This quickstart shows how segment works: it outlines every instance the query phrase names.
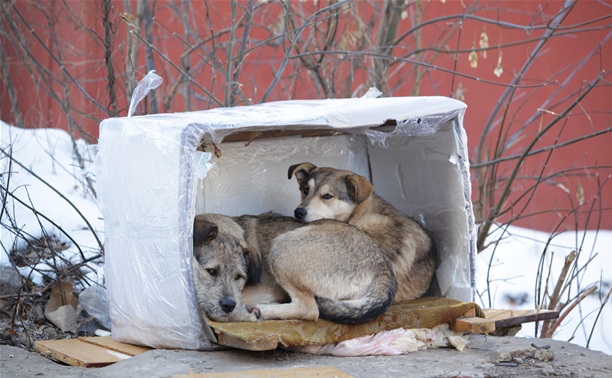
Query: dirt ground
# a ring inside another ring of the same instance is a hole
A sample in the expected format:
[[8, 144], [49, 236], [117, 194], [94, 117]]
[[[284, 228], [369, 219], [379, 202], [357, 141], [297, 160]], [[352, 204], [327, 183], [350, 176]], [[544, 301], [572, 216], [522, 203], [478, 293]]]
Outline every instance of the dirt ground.
[[531, 339], [515, 337], [500, 337], [473, 335], [465, 351], [444, 348], [426, 350], [399, 356], [337, 357], [309, 355], [278, 350], [270, 352], [251, 352], [236, 350], [224, 350], [208, 352], [177, 350], [153, 350], [106, 367], [87, 369], [63, 365], [52, 361], [35, 352], [11, 346], [0, 345], [0, 376], [5, 377], [168, 377], [180, 375], [221, 372], [235, 372], [235, 376], [243, 376], [240, 371], [251, 370], [283, 369], [324, 366], [332, 366], [354, 377], [533, 377], [543, 376], [578, 377], [612, 377], [612, 356], [589, 350], [573, 344], [552, 340]]

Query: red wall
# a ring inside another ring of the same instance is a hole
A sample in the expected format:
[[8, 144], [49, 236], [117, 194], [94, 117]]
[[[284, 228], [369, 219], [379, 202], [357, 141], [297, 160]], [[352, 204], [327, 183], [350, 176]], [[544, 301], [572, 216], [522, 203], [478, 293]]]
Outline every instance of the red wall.
[[[411, 58], [442, 69], [429, 69], [418, 87], [418, 95], [452, 95], [469, 104], [464, 123], [468, 134], [472, 162], [484, 160], [475, 153], [481, 139], [489, 151], [493, 150], [502, 130], [502, 142], [511, 145], [503, 156], [519, 154], [540, 131], [589, 87], [602, 70], [610, 71], [612, 29], [609, 18], [591, 22], [610, 14], [607, 5], [596, 1], [579, 1], [562, 23], [562, 28], [547, 42], [519, 83], [530, 88], [516, 88], [508, 106], [502, 106], [497, 114], [491, 115], [502, 95], [537, 46], [537, 39], [547, 30], [536, 27], [564, 6], [560, 1], [508, 1], [504, 2], [440, 1], [423, 1], [423, 24], [435, 18], [458, 15], [422, 28], [422, 46], [465, 51], [459, 54], [428, 51]], [[111, 108], [107, 85], [108, 72], [104, 62], [104, 36], [102, 2], [81, 0], [36, 2], [22, 1], [15, 2], [18, 11], [41, 40], [41, 45], [13, 10], [9, 10], [10, 18], [28, 47], [29, 53], [14, 48], [17, 39], [2, 37], [2, 45], [26, 126], [71, 128], [67, 113], [49, 93], [54, 92], [74, 109], [68, 112], [74, 121], [75, 134], [97, 137], [99, 121], [107, 117]], [[603, 228], [612, 229], [612, 184], [604, 184], [612, 171], [612, 132], [562, 148], [552, 154], [542, 153], [525, 160], [519, 173], [521, 179], [512, 186], [512, 199], [519, 199], [534, 183], [534, 177], [567, 170], [566, 174], [550, 178], [540, 185], [534, 195], [520, 201], [505, 217], [514, 216], [525, 206], [524, 214], [545, 213], [520, 220], [514, 224], [551, 231], [566, 217], [562, 228], [595, 228], [599, 222]], [[611, 128], [612, 95], [609, 85], [600, 85], [535, 144], [534, 150]], [[266, 90], [274, 78], [288, 44], [267, 43], [251, 50], [242, 64], [239, 77], [241, 94], [236, 105], [261, 102]], [[208, 51], [216, 49], [211, 58], [191, 53], [190, 75], [225, 105], [225, 73], [228, 32], [204, 44]], [[171, 61], [180, 66], [186, 48], [182, 38], [194, 43], [196, 37], [187, 35], [182, 23], [168, 2], [158, 0], [155, 12], [154, 45]], [[328, 64], [328, 77], [338, 89], [336, 98], [364, 94], [370, 84], [367, 80], [372, 59], [363, 59], [358, 66], [349, 67], [351, 60], [332, 55], [321, 64]], [[313, 76], [297, 59], [290, 59], [282, 79], [266, 100], [321, 98], [322, 93]], [[210, 24], [215, 32], [229, 31], [231, 12], [229, 1], [193, 1], [189, 13], [191, 26], [200, 40], [210, 37]], [[126, 11], [123, 1], [112, 1], [113, 59], [118, 82], [124, 84], [126, 76], [127, 27], [120, 17], [120, 12], [137, 13], [134, 1]], [[257, 1], [248, 46], [254, 46], [273, 36], [282, 14], [281, 2], [266, 4]], [[389, 68], [387, 96], [407, 96], [413, 93], [416, 64], [397, 61]], [[181, 84], [167, 112], [202, 109], [218, 106], [198, 87]], [[504, 47], [501, 51], [503, 72], [499, 78], [494, 73], [500, 51], [488, 50], [486, 58], [479, 52], [477, 68], [470, 67], [469, 50], [478, 45], [484, 30], [491, 46], [530, 39], [535, 41]], [[176, 68], [154, 52], [156, 70], [165, 80], [155, 98], [161, 104], [181, 77]], [[308, 27], [291, 53], [312, 51], [320, 35]], [[364, 23], [369, 22], [380, 3], [356, 2], [354, 10]], [[15, 122], [4, 80], [0, 89], [2, 104], [0, 116], [4, 121]], [[328, 3], [300, 2], [290, 2], [298, 15], [302, 11], [305, 18]], [[415, 49], [414, 32], [391, 51], [392, 56], [401, 57]], [[355, 31], [355, 19], [340, 19], [336, 38], [350, 37]], [[128, 100], [125, 85], [116, 86], [119, 115], [126, 115]], [[33, 58], [52, 75], [32, 74], [22, 60]], [[400, 26], [400, 34], [414, 27], [413, 6]], [[499, 165], [498, 177], [508, 177], [515, 165], [514, 161]], [[477, 179], [487, 172], [474, 168], [474, 199], [479, 210]], [[137, 79], [146, 74], [142, 47], [137, 62]], [[60, 58], [66, 70], [82, 89], [78, 88], [51, 57], [49, 51]], [[586, 214], [593, 199], [598, 212], [590, 218]], [[238, 18], [244, 17], [245, 2], [239, 2], [237, 12]], [[599, 165], [608, 169], [588, 170], [580, 168]], [[496, 191], [498, 199], [505, 182], [499, 182]], [[577, 213], [571, 212], [581, 201], [586, 202]], [[324, 21], [317, 25], [321, 32], [329, 25]], [[489, 23], [485, 19], [502, 21], [510, 25]], [[187, 95], [199, 97], [187, 105]], [[514, 29], [511, 24], [526, 25], [524, 29]], [[2, 24], [7, 31], [11, 28], [6, 20]], [[459, 28], [457, 21], [465, 14], [465, 18]], [[100, 105], [95, 106], [85, 92]], [[489, 118], [494, 120], [486, 130]], [[517, 140], [506, 139], [516, 134]], [[299, 26], [305, 19], [297, 18]], [[243, 37], [239, 28], [237, 38]]]

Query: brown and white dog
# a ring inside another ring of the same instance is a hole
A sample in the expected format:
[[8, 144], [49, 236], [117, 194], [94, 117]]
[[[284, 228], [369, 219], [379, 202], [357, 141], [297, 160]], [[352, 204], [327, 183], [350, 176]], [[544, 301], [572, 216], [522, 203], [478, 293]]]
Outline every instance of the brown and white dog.
[[388, 260], [369, 236], [354, 226], [331, 220], [323, 220], [308, 224], [301, 223], [292, 218], [269, 213], [256, 216], [229, 217], [216, 214], [197, 215], [194, 221], [194, 280], [198, 308], [214, 321], [254, 321], [260, 319], [296, 319], [315, 320], [319, 317], [341, 323], [360, 323], [370, 321], [381, 315], [392, 304], [397, 288], [397, 283]]
[[302, 201], [293, 213], [297, 220], [308, 223], [324, 219], [333, 219], [353, 225], [365, 232], [376, 242], [380, 249], [389, 259], [398, 282], [398, 290], [394, 302], [405, 301], [423, 296], [429, 289], [436, 266], [436, 254], [433, 241], [419, 224], [404, 215], [390, 204], [374, 193], [373, 185], [364, 177], [349, 171], [325, 167], [317, 167], [310, 163], [306, 162], [290, 166], [287, 174], [290, 180], [294, 175], [299, 185]]

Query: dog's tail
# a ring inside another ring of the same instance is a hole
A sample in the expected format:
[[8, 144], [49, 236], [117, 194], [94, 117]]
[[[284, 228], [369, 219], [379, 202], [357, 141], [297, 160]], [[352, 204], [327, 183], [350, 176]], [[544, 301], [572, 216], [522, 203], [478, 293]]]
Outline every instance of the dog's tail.
[[397, 280], [390, 267], [385, 274], [378, 274], [370, 285], [364, 296], [358, 299], [344, 300], [340, 300], [318, 297], [316, 299], [319, 311], [319, 317], [328, 320], [338, 323], [351, 324], [363, 323], [371, 321], [382, 315], [393, 302], [397, 289]]

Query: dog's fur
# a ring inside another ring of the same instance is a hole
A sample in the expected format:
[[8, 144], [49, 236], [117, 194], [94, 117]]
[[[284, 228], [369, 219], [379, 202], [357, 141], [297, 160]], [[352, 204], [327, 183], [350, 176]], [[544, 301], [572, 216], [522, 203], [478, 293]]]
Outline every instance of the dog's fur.
[[353, 225], [362, 230], [372, 238], [389, 259], [398, 282], [398, 289], [395, 299], [395, 303], [423, 296], [429, 288], [436, 266], [436, 254], [433, 242], [420, 225], [404, 215], [387, 202], [375, 194], [373, 186], [366, 178], [350, 171], [324, 167], [319, 168], [308, 162], [291, 166], [288, 171], [289, 180], [295, 176], [299, 184], [302, 200], [301, 204], [296, 208], [294, 213], [297, 220], [308, 223], [322, 219], [333, 219]]
[[213, 214], [197, 215], [194, 220], [192, 265], [197, 307], [209, 318], [216, 321], [255, 321], [258, 317], [242, 302], [242, 291], [250, 276], [257, 276], [261, 268], [261, 260], [259, 255], [248, 248], [244, 240], [244, 230], [229, 217]]
[[[232, 218], [218, 215], [204, 215], [196, 217], [194, 224], [194, 248], [195, 260], [194, 275], [198, 305], [211, 319], [226, 321], [252, 321], [256, 319], [297, 319], [315, 320], [319, 317], [342, 323], [359, 323], [372, 320], [382, 314], [392, 302], [398, 286], [389, 263], [372, 239], [355, 227], [336, 221], [322, 221], [306, 225], [291, 218], [268, 213], [258, 216], [244, 216]], [[214, 220], [217, 226], [216, 237], [199, 231], [209, 228]], [[232, 262], [211, 264], [206, 262], [223, 260], [232, 255]], [[236, 306], [224, 306], [229, 296]], [[249, 274], [249, 282], [245, 288], [242, 277]], [[211, 265], [216, 277], [207, 277]], [[196, 226], [202, 220], [206, 221], [207, 228]]]

